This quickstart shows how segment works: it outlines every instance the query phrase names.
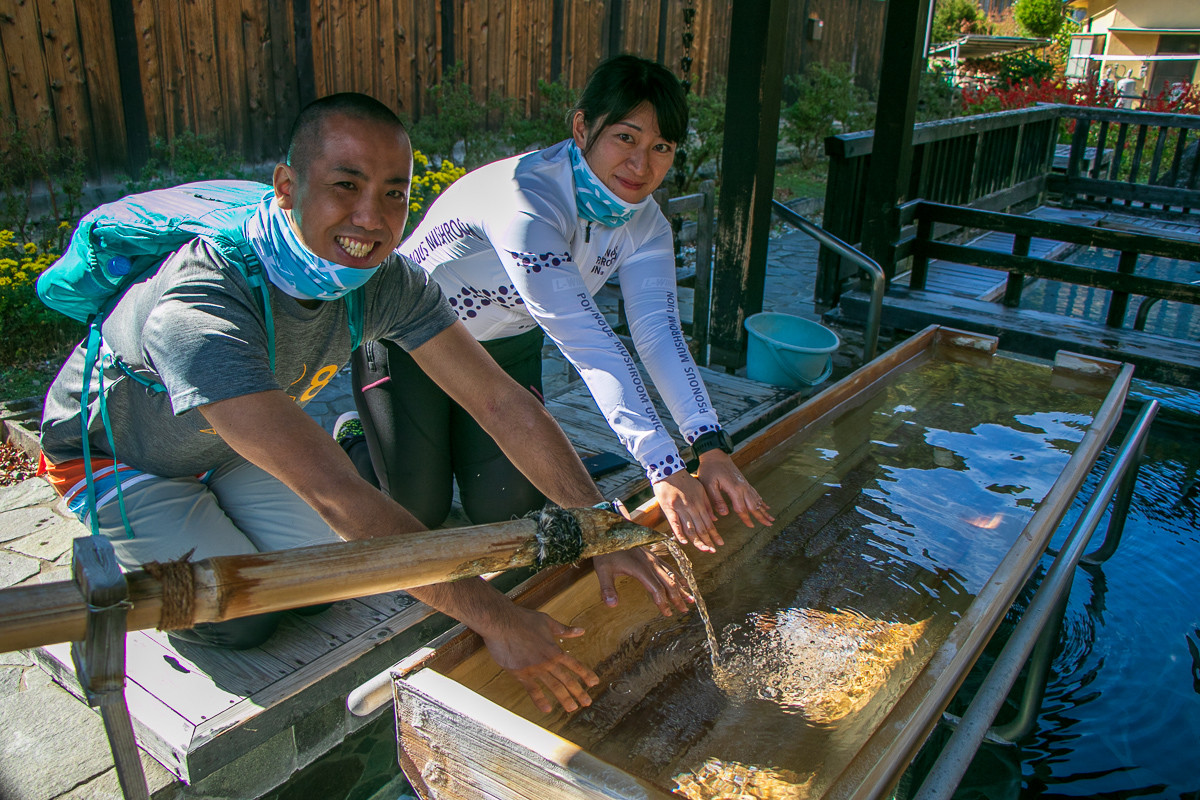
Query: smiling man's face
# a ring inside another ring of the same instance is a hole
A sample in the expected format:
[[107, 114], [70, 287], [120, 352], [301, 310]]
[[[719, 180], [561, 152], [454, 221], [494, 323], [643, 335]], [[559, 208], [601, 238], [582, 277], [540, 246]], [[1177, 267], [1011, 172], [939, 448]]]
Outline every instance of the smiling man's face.
[[293, 226], [303, 243], [317, 256], [341, 265], [362, 268], [377, 267], [400, 243], [409, 210], [409, 194], [412, 172], [412, 149], [407, 135], [401, 126], [339, 114], [322, 121], [316, 155], [305, 164], [277, 165], [273, 182], [280, 207], [288, 211]]

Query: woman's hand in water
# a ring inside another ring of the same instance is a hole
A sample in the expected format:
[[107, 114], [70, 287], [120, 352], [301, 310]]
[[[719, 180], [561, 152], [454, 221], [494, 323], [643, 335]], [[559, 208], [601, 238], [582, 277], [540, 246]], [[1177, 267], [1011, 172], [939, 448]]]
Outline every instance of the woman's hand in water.
[[701, 482], [689, 473], [681, 470], [653, 484], [655, 497], [668, 522], [675, 537], [681, 544], [692, 544], [699, 550], [706, 552], [715, 552], [715, 548], [724, 543], [713, 524], [717, 518], [709, 502], [709, 496]]
[[697, 475], [718, 515], [724, 516], [728, 514], [731, 507], [747, 527], [754, 527], [754, 519], [767, 527], [774, 522], [774, 518], [769, 512], [769, 508], [758, 493], [748, 482], [728, 454], [720, 450], [711, 450], [701, 454]]
[[602, 601], [612, 608], [618, 604], [618, 596], [615, 587], [615, 576], [627, 575], [640, 581], [663, 616], [672, 616], [672, 608], [686, 614], [689, 604], [695, 601], [681, 584], [681, 579], [665, 562], [644, 548], [635, 548], [628, 550], [593, 557], [593, 564], [600, 586]]

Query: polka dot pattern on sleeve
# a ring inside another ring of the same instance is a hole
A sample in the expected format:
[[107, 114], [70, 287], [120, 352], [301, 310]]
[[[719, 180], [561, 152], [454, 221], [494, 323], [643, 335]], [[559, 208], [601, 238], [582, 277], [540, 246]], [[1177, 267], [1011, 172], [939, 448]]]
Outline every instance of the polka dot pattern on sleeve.
[[476, 317], [481, 309], [494, 304], [500, 307], [509, 309], [521, 306], [525, 303], [512, 285], [506, 285], [493, 290], [464, 286], [447, 300], [462, 321]]
[[708, 432], [720, 430], [718, 426], [708, 425], [702, 425], [696, 429], [693, 433], [685, 436], [686, 440], [689, 444], [693, 444], [698, 437]]
[[646, 468], [646, 472], [648, 477], [652, 483], [663, 479], [685, 468], [685, 466], [681, 459], [674, 455], [668, 455], [662, 460], [649, 464]]
[[526, 274], [536, 274], [548, 267], [557, 267], [572, 261], [570, 253], [557, 254], [553, 253], [523, 253], [509, 251], [509, 255], [521, 266], [525, 269]]

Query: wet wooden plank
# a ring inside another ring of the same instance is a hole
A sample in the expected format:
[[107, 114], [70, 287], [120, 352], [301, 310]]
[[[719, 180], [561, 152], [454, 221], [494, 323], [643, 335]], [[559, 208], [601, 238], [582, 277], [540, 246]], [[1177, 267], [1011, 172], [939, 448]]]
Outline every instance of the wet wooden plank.
[[[1181, 340], [1146, 332], [1114, 328], [1101, 324], [1032, 309], [1008, 308], [1000, 304], [933, 292], [922, 292], [895, 286], [884, 298], [883, 325], [904, 330], [916, 330], [932, 324], [941, 324], [999, 337], [1001, 349], [1050, 359], [1057, 350], [1065, 350], [1103, 358], [1117, 359], [1134, 364], [1138, 378], [1185, 386], [1200, 383], [1200, 342]], [[869, 296], [860, 292], [848, 292], [843, 295], [840, 306], [846, 318], [856, 320], [864, 319]]]
[[[422, 770], [405, 754], [402, 764], [410, 781], [427, 797], [545, 797], [597, 800], [619, 798], [667, 799], [673, 795], [646, 781], [637, 778], [588, 754], [576, 745], [553, 734], [431, 670], [422, 670], [396, 686], [400, 734], [409, 752], [416, 754], [418, 761], [436, 765], [437, 769]], [[487, 770], [477, 768], [486, 763]]]

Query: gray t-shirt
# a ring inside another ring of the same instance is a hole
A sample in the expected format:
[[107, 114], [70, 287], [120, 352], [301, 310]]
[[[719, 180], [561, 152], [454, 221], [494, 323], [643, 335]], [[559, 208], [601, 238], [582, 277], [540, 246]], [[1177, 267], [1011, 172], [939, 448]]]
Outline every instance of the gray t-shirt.
[[[200, 239], [176, 253], [148, 279], [131, 287], [104, 320], [104, 352], [116, 353], [136, 373], [165, 386], [166, 392], [152, 393], [112, 366], [103, 371], [107, 407], [116, 453], [112, 451], [100, 417], [97, 370], [92, 381], [93, 394], [89, 410], [89, 440], [93, 452], [161, 477], [198, 475], [235, 457], [233, 450], [209, 427], [198, 406], [267, 390], [282, 390], [304, 407], [348, 361], [352, 344], [344, 300], [320, 303], [317, 309], [308, 309], [272, 285], [269, 289], [275, 332], [275, 372], [271, 371], [260, 291], [249, 284], [242, 272]], [[392, 255], [364, 288], [364, 341], [387, 339], [411, 351], [451, 325], [457, 319], [435, 282], [408, 260]], [[42, 450], [52, 463], [82, 458], [80, 399], [85, 352], [80, 344], [64, 365], [48, 391], [42, 424]]]

